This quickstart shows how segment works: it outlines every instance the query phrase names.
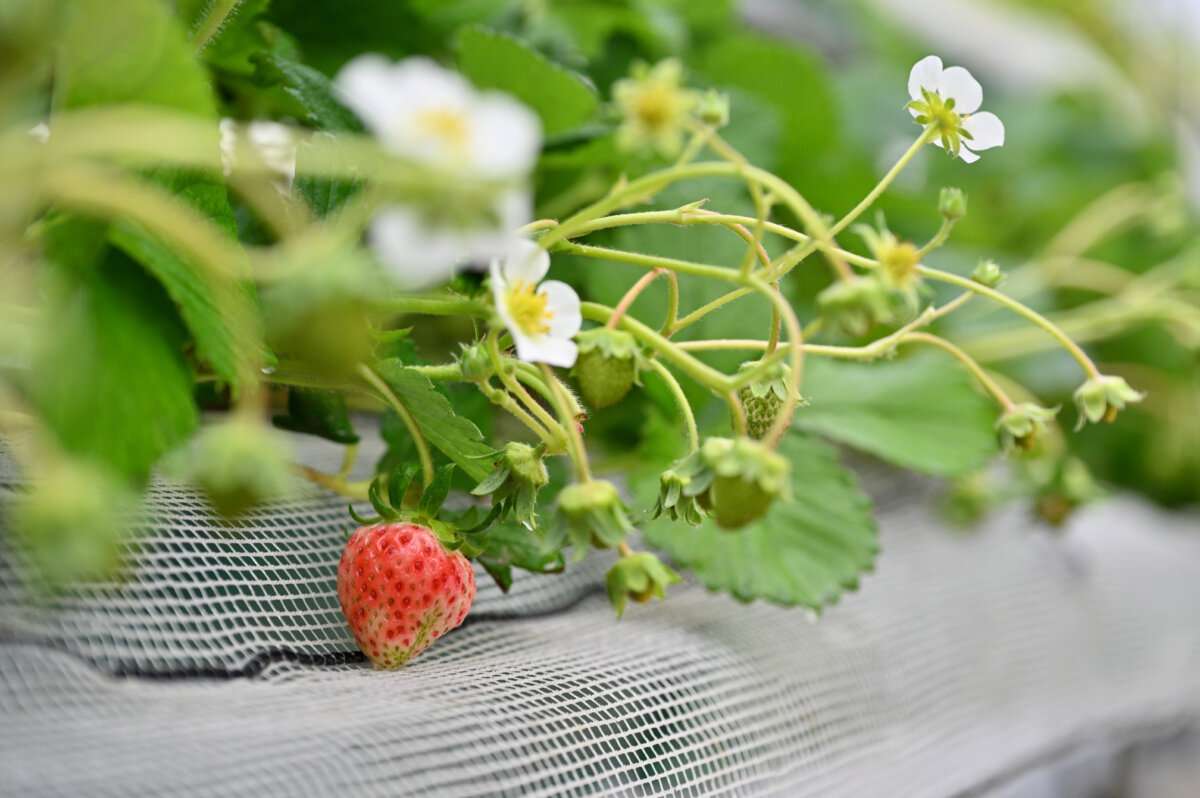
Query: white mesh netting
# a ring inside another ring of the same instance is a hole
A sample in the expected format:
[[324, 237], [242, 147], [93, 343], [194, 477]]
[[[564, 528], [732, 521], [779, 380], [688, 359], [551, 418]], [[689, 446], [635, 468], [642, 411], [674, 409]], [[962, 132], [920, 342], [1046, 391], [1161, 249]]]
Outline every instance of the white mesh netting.
[[1075, 745], [1146, 739], [1192, 723], [1200, 712], [1200, 543], [1194, 519], [1167, 516], [1130, 501], [1113, 501], [1084, 513], [1062, 539], [1033, 534], [1020, 512], [1002, 513], [969, 537], [951, 532], [918, 500], [900, 499], [913, 485], [884, 490], [879, 571], [818, 622], [802, 611], [736, 603], [691, 585], [675, 589], [666, 603], [635, 607], [618, 624], [601, 592], [606, 560], [597, 557], [559, 577], [525, 577], [507, 597], [486, 586], [466, 624], [401, 672], [373, 672], [358, 655], [338, 613], [333, 579], [348, 521], [341, 501], [316, 496], [253, 515], [236, 533], [218, 529], [198, 499], [176, 486], [156, 481], [128, 580], [45, 599], [27, 593], [13, 557], [0, 553], [0, 793], [28, 795], [638, 795], [765, 794], [793, 796], [950, 795], [986, 788]]

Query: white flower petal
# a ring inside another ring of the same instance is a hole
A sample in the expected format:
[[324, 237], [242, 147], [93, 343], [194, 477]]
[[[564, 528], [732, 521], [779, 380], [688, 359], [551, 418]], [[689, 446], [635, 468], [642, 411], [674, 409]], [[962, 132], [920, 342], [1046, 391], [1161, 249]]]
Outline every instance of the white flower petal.
[[523, 105], [504, 95], [497, 93], [488, 93], [478, 99], [471, 110], [473, 133], [471, 140], [471, 157], [474, 168], [484, 177], [508, 177], [525, 173], [532, 169], [541, 147], [541, 125], [538, 117]]
[[431, 59], [423, 57], [411, 57], [396, 63], [391, 69], [390, 79], [393, 83], [397, 92], [403, 96], [406, 105], [391, 109], [393, 113], [412, 113], [435, 108], [467, 110], [474, 95], [474, 88], [458, 73], [445, 69]]
[[549, 335], [558, 338], [571, 338], [580, 331], [582, 322], [580, 300], [575, 290], [565, 283], [554, 280], [544, 281], [539, 287], [538, 293], [547, 296], [547, 311], [552, 314], [549, 323]]
[[341, 69], [335, 79], [335, 86], [340, 100], [360, 118], [368, 128], [379, 134], [388, 128], [389, 122], [403, 106], [403, 99], [392, 76], [393, 70], [392, 62], [383, 56], [375, 54], [366, 54], [355, 58]]
[[965, 146], [960, 146], [959, 151], [959, 157], [967, 164], [973, 163], [979, 160], [980, 156], [972, 152]]
[[982, 87], [969, 71], [962, 67], [956, 66], [947, 69], [942, 72], [938, 88], [943, 98], [948, 99], [953, 98], [955, 102], [954, 110], [961, 115], [974, 113], [981, 106], [983, 95]]
[[577, 357], [577, 348], [575, 343], [569, 339], [559, 338], [548, 335], [529, 337], [510, 328], [519, 358], [527, 362], [541, 362], [553, 366], [568, 368], [574, 365]]
[[463, 256], [462, 239], [452, 231], [430, 230], [414, 210], [398, 206], [392, 206], [377, 213], [368, 231], [368, 240], [373, 250], [397, 285], [406, 290], [426, 288], [445, 282], [453, 276]]
[[537, 285], [549, 270], [550, 260], [548, 253], [529, 239], [520, 238], [513, 242], [501, 265], [501, 272], [505, 281], [510, 283], [520, 281]]
[[989, 111], [972, 115], [963, 121], [963, 128], [972, 135], [972, 139], [965, 142], [972, 150], [979, 151], [1002, 146], [1005, 140], [1005, 129], [1001, 120], [994, 114]]
[[922, 88], [934, 91], [939, 90], [943, 66], [942, 60], [937, 55], [929, 55], [916, 63], [910, 72], [908, 84], [908, 89], [910, 96], [913, 100], [922, 100]]

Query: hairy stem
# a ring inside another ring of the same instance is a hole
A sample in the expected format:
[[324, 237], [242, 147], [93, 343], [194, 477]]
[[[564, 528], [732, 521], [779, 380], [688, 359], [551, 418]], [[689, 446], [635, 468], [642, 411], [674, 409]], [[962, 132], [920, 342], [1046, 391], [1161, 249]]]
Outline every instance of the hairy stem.
[[605, 325], [607, 329], [614, 330], [630, 307], [637, 298], [654, 280], [661, 276], [673, 273], [663, 269], [656, 269], [642, 276], [635, 284], [628, 289], [614, 309], [613, 314]]
[[569, 443], [569, 452], [575, 468], [578, 480], [585, 483], [592, 480], [586, 452], [577, 420], [571, 415], [570, 403], [563, 388], [549, 366], [543, 363], [539, 366], [554, 398], [561, 425], [566, 432]]
[[432, 459], [428, 445], [415, 420], [408, 409], [399, 399], [383, 379], [373, 370], [365, 364], [360, 364], [358, 372], [364, 379], [397, 414], [405, 425], [414, 442], [422, 470], [423, 476], [423, 483], [427, 486], [432, 482], [434, 474]]
[[699, 448], [699, 435], [694, 413], [681, 386], [669, 369], [657, 359], [651, 359], [648, 366], [659, 375], [668, 386], [684, 420], [689, 442], [689, 453]]

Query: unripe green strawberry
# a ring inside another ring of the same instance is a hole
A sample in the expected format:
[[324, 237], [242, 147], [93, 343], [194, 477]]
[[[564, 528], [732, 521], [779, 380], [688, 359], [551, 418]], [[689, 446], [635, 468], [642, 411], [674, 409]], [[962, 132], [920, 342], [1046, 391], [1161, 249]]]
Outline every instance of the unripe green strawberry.
[[[762, 375], [739, 390], [738, 395], [746, 415], [747, 431], [751, 438], [760, 439], [764, 437], [775, 421], [790, 391], [791, 369], [784, 363], [777, 363], [768, 367]], [[744, 372], [762, 366], [757, 360], [741, 364], [740, 371]]]
[[381, 523], [358, 528], [349, 539], [340, 561], [337, 583], [339, 600], [348, 624], [360, 648], [377, 668], [392, 669], [401, 667], [443, 635], [461, 625], [477, 593], [471, 564], [461, 553], [447, 551], [428, 527], [409, 523]]
[[712, 514], [719, 526], [731, 530], [740, 528], [762, 516], [777, 497], [789, 498], [791, 467], [787, 459], [756, 441], [745, 437], [736, 439], [712, 438], [706, 440], [699, 453], [704, 465], [714, 475], [707, 491]]
[[601, 409], [615, 404], [625, 397], [636, 381], [638, 352], [635, 339], [627, 331], [596, 328], [577, 334], [578, 356], [574, 369], [583, 399], [592, 408]]

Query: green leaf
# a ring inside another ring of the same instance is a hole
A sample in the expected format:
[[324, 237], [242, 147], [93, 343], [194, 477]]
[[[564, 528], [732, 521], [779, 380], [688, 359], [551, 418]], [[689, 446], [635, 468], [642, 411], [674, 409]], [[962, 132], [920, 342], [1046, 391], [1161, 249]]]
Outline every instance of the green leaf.
[[[247, 76], [252, 75], [255, 69], [251, 56], [271, 46], [264, 32], [263, 17], [271, 0], [239, 0], [226, 17], [220, 29], [207, 43], [200, 54], [205, 62], [220, 69], [236, 74]], [[197, 3], [189, 0], [188, 5], [198, 8], [198, 12], [185, 13], [185, 9], [181, 8], [185, 20], [191, 17], [190, 30], [195, 30], [213, 6], [214, 2]]]
[[162, 0], [122, 0], [118, 5], [106, 0], [75, 0], [66, 4], [55, 84], [56, 104], [62, 108], [104, 104], [133, 103], [151, 104], [215, 116], [215, 101], [206, 71], [200, 65], [182, 28]]
[[[163, 286], [176, 305], [195, 342], [197, 356], [209, 366], [218, 377], [232, 385], [237, 385], [239, 373], [246, 373], [243, 359], [262, 349], [256, 336], [248, 340], [237, 340], [236, 330], [249, 337], [257, 325], [250, 295], [231, 281], [204, 272], [133, 220], [120, 220], [109, 229], [109, 241], [145, 267]], [[235, 231], [235, 222], [224, 186], [214, 180], [195, 174], [170, 171], [157, 173], [153, 176], [232, 236]]]
[[63, 247], [47, 242], [53, 264], [45, 318], [49, 326], [40, 333], [32, 374], [31, 397], [42, 418], [65, 450], [107, 465], [130, 480], [142, 481], [161, 455], [184, 440], [197, 425], [197, 412], [192, 399], [192, 376], [181, 352], [185, 334], [164, 291], [137, 264], [115, 249], [108, 248], [93, 262], [82, 264], [76, 256], [65, 262], [59, 258], [79, 255], [86, 227], [92, 227], [93, 241], [103, 230], [87, 220], [72, 220], [52, 234], [63, 239]]
[[592, 86], [581, 76], [550, 61], [544, 56], [512, 37], [472, 26], [464, 30], [457, 39], [458, 67], [478, 88], [498, 90], [510, 94], [532, 108], [541, 119], [545, 136], [551, 136], [575, 128], [588, 120], [597, 109], [598, 99]]
[[544, 532], [530, 530], [519, 524], [511, 523], [494, 524], [484, 532], [471, 537], [471, 544], [482, 549], [477, 559], [492, 573], [493, 568], [505, 569], [513, 567], [536, 573], [557, 573], [566, 566], [561, 550], [550, 541]]
[[287, 414], [273, 418], [274, 425], [293, 431], [315, 435], [337, 443], [354, 444], [360, 440], [350, 420], [344, 395], [337, 391], [293, 387], [289, 389]]
[[482, 480], [491, 470], [490, 454], [494, 451], [484, 440], [478, 428], [469, 420], [457, 414], [446, 397], [436, 390], [428, 378], [395, 360], [384, 360], [376, 364], [375, 370], [410, 413], [427, 441], [456, 463], [468, 476], [477, 481]]
[[[764, 518], [736, 532], [722, 531], [710, 520], [696, 528], [663, 519], [647, 522], [640, 527], [649, 543], [664, 550], [675, 564], [691, 569], [707, 588], [726, 592], [743, 601], [762, 599], [784, 605], [803, 605], [817, 610], [837, 600], [846, 589], [856, 589], [860, 575], [871, 569], [878, 550], [877, 532], [869, 499], [861, 492], [852, 473], [839, 464], [834, 449], [805, 435], [793, 434], [786, 437], [778, 450], [793, 464], [793, 500], [777, 500]], [[642, 479], [649, 492], [656, 489], [655, 479]]]
[[795, 426], [858, 448], [902, 467], [940, 476], [954, 476], [974, 471], [984, 465], [999, 451], [994, 426], [997, 414], [994, 404], [973, 385], [969, 376], [955, 363], [941, 357], [924, 355], [870, 364], [848, 363], [814, 359], [806, 363], [804, 393], [810, 404], [796, 412]]
[[357, 117], [338, 101], [331, 81], [322, 73], [308, 66], [278, 54], [264, 52], [253, 57], [257, 70], [257, 78], [263, 82], [280, 83], [285, 92], [300, 104], [306, 114], [305, 121], [318, 129], [333, 131], [361, 131], [363, 127]]

